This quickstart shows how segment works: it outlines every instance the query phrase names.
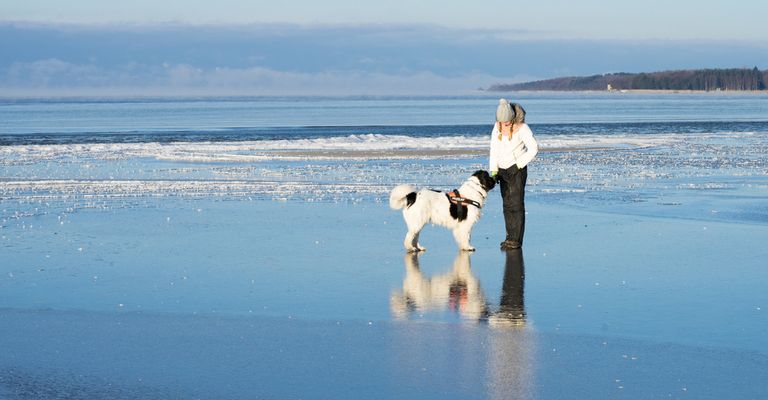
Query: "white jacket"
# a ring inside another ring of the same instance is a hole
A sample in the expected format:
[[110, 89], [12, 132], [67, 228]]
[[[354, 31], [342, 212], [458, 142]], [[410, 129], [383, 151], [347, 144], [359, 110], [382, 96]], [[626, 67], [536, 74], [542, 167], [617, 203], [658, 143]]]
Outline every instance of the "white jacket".
[[524, 124], [513, 134], [511, 140], [507, 136], [503, 136], [500, 141], [498, 137], [500, 133], [498, 129], [498, 124], [495, 124], [491, 134], [491, 138], [489, 164], [489, 169], [492, 173], [498, 171], [498, 169], [506, 169], [516, 165], [520, 169], [524, 168], [529, 162], [533, 160], [538, 151], [538, 145], [528, 125]]

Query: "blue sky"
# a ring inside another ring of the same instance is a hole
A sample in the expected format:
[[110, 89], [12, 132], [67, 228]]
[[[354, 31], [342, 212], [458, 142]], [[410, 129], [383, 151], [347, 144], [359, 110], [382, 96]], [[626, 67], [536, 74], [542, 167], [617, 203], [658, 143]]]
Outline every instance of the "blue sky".
[[693, 68], [755, 67], [768, 70], [768, 24], [763, 22], [766, 6], [759, 1], [736, 0], [716, 3], [684, 0], [631, 2], [577, 1], [398, 1], [374, 2], [341, 0], [311, 1], [287, 1], [197, 0], [69, 1], [3, 0], [0, 4], [0, 90], [8, 94], [215, 94], [293, 95], [308, 94], [466, 94], [495, 83], [510, 83], [561, 76]]

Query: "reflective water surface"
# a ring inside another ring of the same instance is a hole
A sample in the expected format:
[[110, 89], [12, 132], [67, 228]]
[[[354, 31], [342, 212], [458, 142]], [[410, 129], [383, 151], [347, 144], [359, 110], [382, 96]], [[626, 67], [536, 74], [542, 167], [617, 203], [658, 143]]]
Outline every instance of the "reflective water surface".
[[238, 398], [248, 393], [279, 397], [332, 397], [345, 395], [378, 397], [463, 398], [551, 398], [681, 396], [695, 392], [702, 399], [736, 393], [748, 398], [765, 394], [768, 369], [764, 283], [764, 250], [753, 246], [751, 238], [765, 236], [765, 226], [641, 217], [593, 212], [532, 201], [528, 206], [530, 227], [523, 252], [502, 252], [497, 249], [502, 222], [500, 200], [491, 198], [486, 213], [474, 232], [475, 253], [458, 253], [448, 230], [429, 226], [421, 236], [429, 251], [417, 256], [404, 254], [399, 244], [405, 227], [399, 213], [378, 205], [246, 201], [164, 200], [152, 208], [82, 210], [68, 216], [62, 225], [56, 215], [42, 215], [3, 227], [0, 342], [7, 351], [0, 362], [0, 385], [13, 399], [35, 390], [60, 399], [76, 393], [115, 398], [209, 397]]
[[461, 320], [469, 322], [485, 322], [495, 325], [524, 326], [526, 316], [524, 302], [524, 266], [522, 249], [505, 251], [506, 255], [500, 299], [498, 305], [489, 304], [481, 284], [471, 267], [470, 252], [461, 251], [457, 255], [449, 271], [430, 276], [425, 276], [419, 266], [420, 253], [409, 253], [404, 256], [405, 274], [402, 289], [393, 292], [390, 299], [390, 305], [394, 318], [399, 319], [424, 320], [429, 318], [431, 314], [443, 314], [442, 319], [446, 319], [445, 313], [455, 313]]

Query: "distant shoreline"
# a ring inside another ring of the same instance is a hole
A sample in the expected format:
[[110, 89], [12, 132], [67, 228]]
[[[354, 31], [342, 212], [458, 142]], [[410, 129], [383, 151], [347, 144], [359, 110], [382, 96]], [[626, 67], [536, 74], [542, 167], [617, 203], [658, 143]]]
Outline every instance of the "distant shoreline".
[[768, 70], [761, 71], [755, 67], [751, 69], [747, 68], [713, 69], [681, 70], [633, 73], [612, 73], [587, 76], [571, 76], [547, 79], [513, 84], [493, 84], [487, 90], [554, 90], [577, 91], [583, 90], [608, 91], [634, 91], [654, 93], [700, 93], [733, 91], [738, 92], [768, 92]]
[[686, 94], [707, 94], [711, 93], [718, 94], [768, 94], [768, 90], [714, 90], [716, 91], [708, 90], [669, 90], [647, 89], [632, 89], [628, 90], [621, 90], [605, 91], [610, 93], [614, 92], [627, 93], [634, 93], [669, 94], [681, 93]]
[[736, 95], [741, 94], [748, 94], [761, 95], [768, 94], [768, 90], [722, 90], [718, 91], [694, 90], [684, 90], [640, 89], [612, 90], [545, 90], [523, 89], [517, 90], [485, 90], [484, 93], [508, 93], [512, 92], [539, 93], [609, 93], [625, 94], [627, 93], [636, 94], [704, 94], [727, 95], [732, 94]]

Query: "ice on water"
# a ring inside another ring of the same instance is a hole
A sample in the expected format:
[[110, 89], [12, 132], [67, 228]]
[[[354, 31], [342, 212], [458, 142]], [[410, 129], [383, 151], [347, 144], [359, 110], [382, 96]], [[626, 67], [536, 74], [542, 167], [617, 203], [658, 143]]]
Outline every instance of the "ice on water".
[[[119, 206], [123, 199], [175, 196], [315, 201], [381, 201], [391, 187], [404, 182], [444, 189], [453, 188], [475, 169], [486, 169], [488, 136], [464, 136], [424, 137], [397, 135], [362, 134], [321, 138], [218, 142], [49, 144], [0, 146], [0, 168], [4, 181], [0, 187], [0, 197], [5, 203], [4, 219], [44, 202], [66, 208], [88, 205]], [[765, 190], [768, 167], [768, 132], [730, 132], [639, 134], [607, 132], [581, 135], [547, 134], [537, 135], [543, 152], [531, 166], [529, 177], [529, 194], [541, 199], [579, 203], [608, 200], [613, 203], [634, 202], [679, 203], [699, 190], [726, 192], [747, 198]]]

